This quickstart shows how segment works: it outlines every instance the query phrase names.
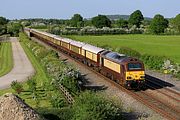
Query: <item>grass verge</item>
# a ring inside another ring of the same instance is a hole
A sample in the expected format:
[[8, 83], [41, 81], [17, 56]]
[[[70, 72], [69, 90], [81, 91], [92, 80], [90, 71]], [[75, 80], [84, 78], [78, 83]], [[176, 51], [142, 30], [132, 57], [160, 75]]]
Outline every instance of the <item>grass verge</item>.
[[13, 63], [12, 50], [12, 46], [10, 42], [3, 42], [2, 44], [1, 42], [0, 53], [0, 77], [10, 72], [13, 67]]

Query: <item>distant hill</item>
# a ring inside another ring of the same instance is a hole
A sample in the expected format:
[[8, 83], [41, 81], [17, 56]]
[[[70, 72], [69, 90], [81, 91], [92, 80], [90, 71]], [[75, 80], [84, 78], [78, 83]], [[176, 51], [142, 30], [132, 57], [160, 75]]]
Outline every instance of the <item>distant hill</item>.
[[[131, 15], [105, 15], [111, 20], [116, 20], [121, 19], [128, 20], [130, 16]], [[151, 20], [153, 18], [148, 17], [144, 17], [145, 20]]]

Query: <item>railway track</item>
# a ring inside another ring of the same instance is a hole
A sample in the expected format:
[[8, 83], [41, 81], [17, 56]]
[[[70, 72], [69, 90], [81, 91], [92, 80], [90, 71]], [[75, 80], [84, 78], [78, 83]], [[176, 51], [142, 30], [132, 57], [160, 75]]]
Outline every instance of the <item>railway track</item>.
[[[148, 79], [145, 81], [147, 81], [151, 84], [146, 84], [147, 87], [152, 90], [155, 90], [160, 93], [172, 99], [177, 102], [180, 102], [180, 93], [171, 89], [164, 87], [161, 86], [161, 85]], [[162, 87], [161, 89], [157, 89], [157, 87]], [[162, 91], [163, 88], [164, 91]]]
[[[140, 91], [136, 92], [129, 90], [126, 89], [115, 82], [104, 76], [98, 72], [94, 70], [95, 69], [89, 67], [77, 60], [71, 57], [63, 52], [60, 52], [62, 51], [56, 49], [55, 46], [53, 48], [52, 46], [45, 42], [45, 44], [48, 44], [50, 47], [59, 52], [65, 56], [69, 59], [73, 59], [75, 61], [79, 64], [84, 66], [87, 70], [88, 69], [94, 73], [101, 77], [105, 80], [109, 82], [111, 85], [116, 87], [122, 91], [125, 92], [130, 95], [138, 101], [139, 101], [145, 105], [161, 115], [162, 116], [168, 119], [175, 120], [176, 120], [180, 119], [179, 112], [178, 114], [179, 110], [175, 109], [173, 108], [175, 107], [166, 104], [153, 97], [153, 96], [149, 94], [144, 91]], [[173, 91], [173, 93], [179, 95], [179, 93], [177, 94], [178, 93], [172, 90], [168, 90], [171, 91]], [[173, 98], [172, 96], [168, 98], [179, 100], [177, 98]], [[43, 40], [42, 42], [44, 42]]]

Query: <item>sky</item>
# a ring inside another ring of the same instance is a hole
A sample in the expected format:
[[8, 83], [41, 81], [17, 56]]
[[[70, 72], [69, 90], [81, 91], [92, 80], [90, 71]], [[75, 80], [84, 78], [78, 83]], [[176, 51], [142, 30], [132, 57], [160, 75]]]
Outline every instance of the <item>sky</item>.
[[167, 18], [174, 17], [178, 14], [180, 14], [180, 0], [0, 0], [0, 15], [9, 19], [13, 19], [32, 18], [51, 18], [64, 19], [68, 19], [72, 17], [75, 13], [79, 13], [80, 14], [85, 18], [89, 18], [99, 15], [97, 14], [109, 15], [113, 15], [117, 14], [124, 15], [130, 15], [133, 11], [138, 10], [140, 10], [145, 17], [154, 17], [155, 14], [160, 14]]

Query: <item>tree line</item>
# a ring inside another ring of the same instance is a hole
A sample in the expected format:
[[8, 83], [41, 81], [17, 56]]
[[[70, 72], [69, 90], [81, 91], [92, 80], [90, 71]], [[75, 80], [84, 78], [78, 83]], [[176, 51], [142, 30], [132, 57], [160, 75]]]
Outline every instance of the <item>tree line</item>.
[[[40, 18], [36, 19], [26, 19], [16, 20], [10, 21], [3, 17], [0, 17], [0, 35], [8, 33], [13, 36], [17, 36], [18, 34], [17, 33], [21, 30], [22, 26], [29, 26], [36, 29], [48, 29], [51, 33], [51, 31], [55, 31], [55, 33], [58, 33], [65, 28], [65, 32], [77, 30], [81, 30], [82, 28], [93, 27], [99, 29], [101, 29], [105, 27], [112, 28], [120, 28], [124, 30], [123, 32], [114, 31], [117, 33], [125, 33], [124, 31], [135, 29], [140, 29], [143, 31], [137, 32], [126, 32], [129, 33], [141, 33], [160, 34], [165, 33], [165, 32], [169, 34], [180, 34], [180, 14], [176, 15], [175, 18], [167, 19], [163, 17], [165, 16], [158, 14], [157, 14], [150, 20], [145, 20], [143, 15], [141, 11], [139, 10], [135, 10], [129, 17], [129, 19], [125, 20], [126, 19], [111, 20], [105, 15], [98, 15], [90, 19], [83, 18], [80, 14], [74, 14], [71, 19], [65, 19], [67, 20], [59, 19], [44, 19]], [[89, 30], [92, 31], [92, 30], [93, 29]]]
[[[144, 20], [144, 17], [140, 10], [135, 10], [130, 16], [128, 20], [120, 19], [115, 21], [111, 20], [104, 15], [100, 15], [96, 16], [91, 19], [91, 25], [95, 26], [96, 28], [111, 27], [125, 28], [129, 29], [134, 26], [134, 27], [139, 28], [147, 27], [145, 28], [148, 29], [150, 33], [156, 34], [160, 34], [165, 32], [165, 29], [169, 27], [169, 26], [174, 28], [179, 34], [180, 32], [180, 14], [179, 14], [174, 18], [169, 20], [163, 17], [165, 16], [158, 14], [156, 14], [152, 20]], [[72, 27], [82, 27], [86, 25], [86, 20], [83, 20], [83, 18], [80, 14], [76, 14], [71, 18], [70, 22]]]

